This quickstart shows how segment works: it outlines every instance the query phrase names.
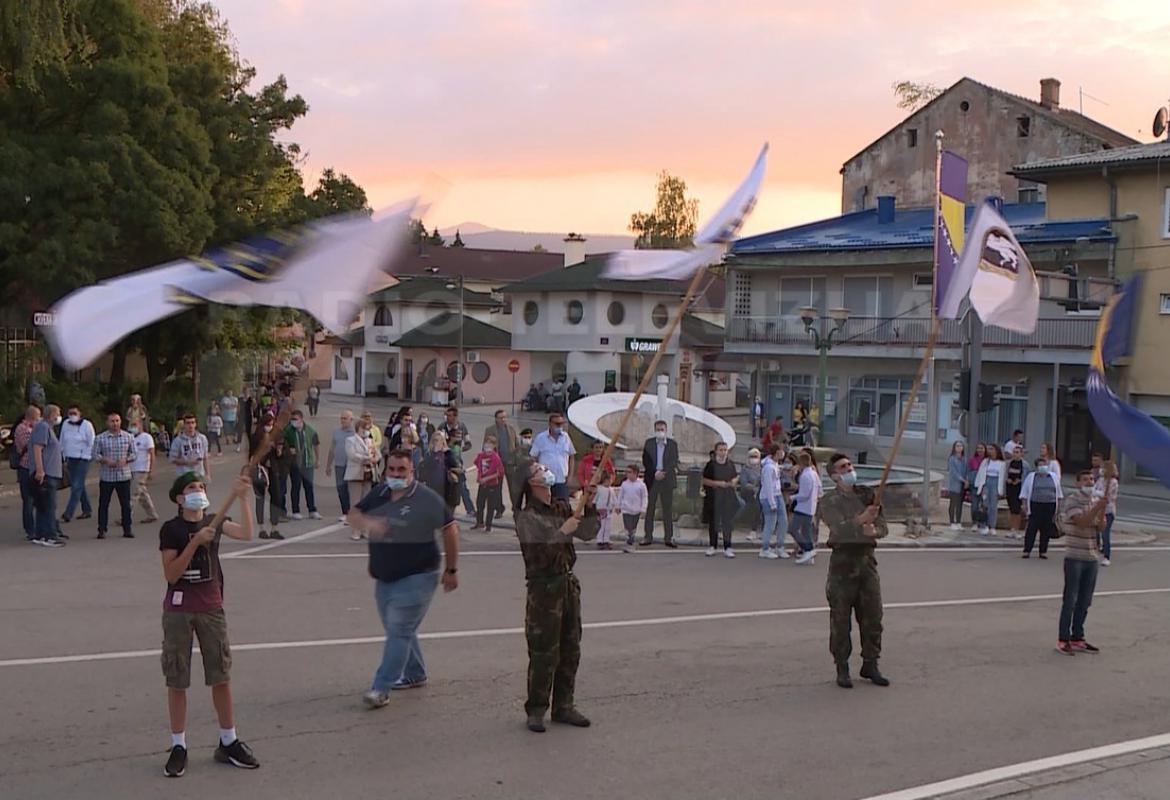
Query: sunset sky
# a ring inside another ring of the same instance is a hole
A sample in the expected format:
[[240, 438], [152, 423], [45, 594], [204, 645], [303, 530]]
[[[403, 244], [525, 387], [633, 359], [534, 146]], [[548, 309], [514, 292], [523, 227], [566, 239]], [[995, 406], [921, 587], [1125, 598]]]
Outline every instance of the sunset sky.
[[1036, 99], [1044, 76], [1062, 80], [1062, 106], [1076, 108], [1083, 87], [1085, 114], [1146, 142], [1155, 110], [1170, 97], [1170, 3], [1132, 0], [1116, 3], [1069, 0], [989, 0], [961, 5], [907, 0], [897, 3], [659, 0], [383, 0], [215, 0], [263, 82], [283, 73], [311, 107], [290, 136], [307, 151], [310, 179], [327, 165], [346, 172], [367, 189], [375, 208], [434, 185], [447, 191], [427, 220], [442, 227], [470, 221], [513, 230], [624, 233], [631, 212], [652, 207], [656, 172], [664, 168], [685, 178], [705, 217], [744, 175], [763, 140], [772, 142], [769, 174], [748, 234], [838, 214], [841, 163], [900, 120], [890, 85], [900, 78], [949, 85], [964, 75]]

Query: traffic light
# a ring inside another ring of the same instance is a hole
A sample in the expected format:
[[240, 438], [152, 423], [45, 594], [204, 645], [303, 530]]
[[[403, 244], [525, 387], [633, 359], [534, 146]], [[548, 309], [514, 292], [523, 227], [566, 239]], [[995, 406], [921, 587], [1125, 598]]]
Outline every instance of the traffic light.
[[965, 410], [969, 408], [970, 402], [971, 370], [964, 369], [954, 374], [953, 380], [958, 397], [958, 407]]
[[977, 411], [982, 412], [990, 410], [996, 407], [999, 403], [999, 388], [997, 385], [980, 383], [979, 387]]

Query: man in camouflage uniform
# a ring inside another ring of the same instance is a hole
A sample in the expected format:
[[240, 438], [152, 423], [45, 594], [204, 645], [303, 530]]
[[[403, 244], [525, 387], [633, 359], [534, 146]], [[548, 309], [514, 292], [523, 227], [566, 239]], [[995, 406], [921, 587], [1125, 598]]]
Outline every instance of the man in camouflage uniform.
[[839, 453], [832, 456], [829, 463], [829, 474], [837, 489], [826, 494], [820, 505], [822, 517], [830, 529], [828, 544], [832, 550], [826, 586], [826, 593], [830, 609], [830, 650], [836, 663], [838, 687], [853, 688], [849, 672], [849, 658], [851, 654], [851, 615], [855, 613], [859, 626], [863, 665], [859, 674], [880, 686], [889, 686], [889, 681], [879, 671], [877, 663], [880, 656], [883, 612], [877, 562], [874, 556], [876, 540], [888, 535], [888, 528], [871, 488], [856, 486], [856, 474], [849, 458]]
[[591, 721], [574, 708], [574, 684], [579, 661], [581, 632], [580, 585], [572, 570], [577, 557], [572, 539], [594, 540], [599, 532], [599, 519], [593, 503], [594, 488], [588, 492], [583, 517], [576, 517], [567, 501], [552, 498], [551, 488], [557, 479], [545, 465], [531, 463], [522, 469], [528, 477], [522, 492], [523, 508], [514, 518], [526, 569], [527, 597], [525, 629], [529, 655], [527, 713], [527, 727], [534, 732], [545, 732], [544, 715], [552, 698], [552, 721], [587, 728]]

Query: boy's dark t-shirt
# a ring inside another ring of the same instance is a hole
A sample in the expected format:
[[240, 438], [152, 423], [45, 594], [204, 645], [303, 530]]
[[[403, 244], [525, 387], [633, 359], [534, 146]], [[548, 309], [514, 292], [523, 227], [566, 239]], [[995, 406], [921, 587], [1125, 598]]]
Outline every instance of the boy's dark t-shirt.
[[[219, 542], [222, 531], [222, 522], [218, 525], [216, 537], [210, 544], [197, 549], [182, 577], [176, 583], [168, 585], [163, 608], [167, 611], [191, 613], [200, 613], [221, 609], [223, 605], [223, 578], [219, 555]], [[159, 532], [159, 551], [174, 550], [180, 553], [186, 548], [192, 536], [206, 525], [206, 518], [196, 522], [186, 520], [180, 515], [164, 523]]]

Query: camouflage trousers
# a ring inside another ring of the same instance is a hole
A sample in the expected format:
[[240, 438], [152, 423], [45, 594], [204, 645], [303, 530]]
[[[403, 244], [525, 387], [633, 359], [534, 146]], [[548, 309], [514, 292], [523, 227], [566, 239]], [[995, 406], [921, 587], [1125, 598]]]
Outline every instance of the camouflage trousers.
[[826, 587], [826, 593], [830, 610], [830, 634], [829, 647], [835, 662], [839, 664], [847, 663], [852, 652], [851, 631], [851, 616], [856, 615], [860, 634], [862, 660], [877, 660], [881, 655], [882, 622], [883, 612], [880, 583], [876, 559], [871, 552], [852, 552], [836, 550], [831, 554]]
[[580, 584], [575, 575], [568, 574], [528, 580], [525, 628], [529, 656], [528, 677], [528, 695], [525, 709], [527, 713], [542, 713], [549, 708], [551, 693], [553, 713], [573, 708], [575, 679], [580, 659], [580, 645], [582, 630], [580, 603]]

